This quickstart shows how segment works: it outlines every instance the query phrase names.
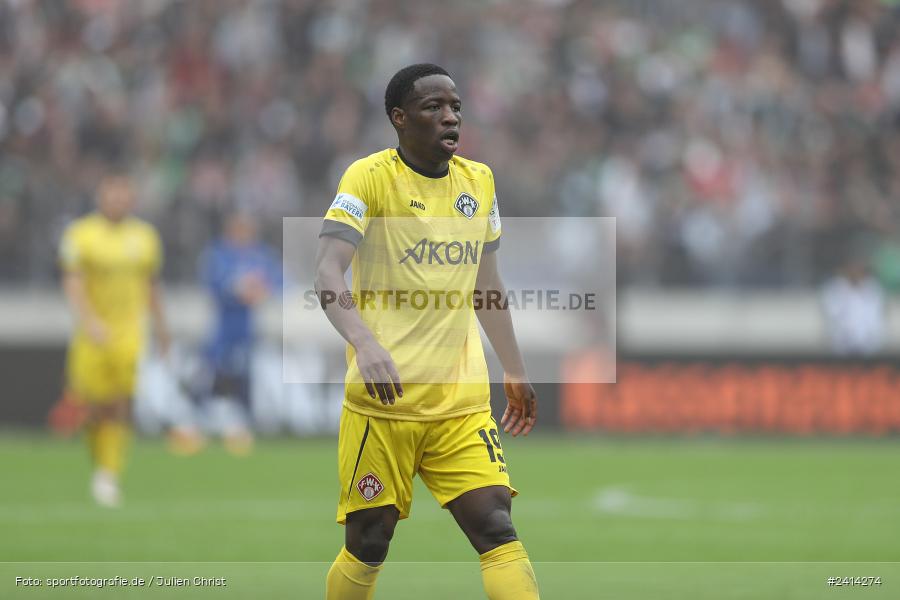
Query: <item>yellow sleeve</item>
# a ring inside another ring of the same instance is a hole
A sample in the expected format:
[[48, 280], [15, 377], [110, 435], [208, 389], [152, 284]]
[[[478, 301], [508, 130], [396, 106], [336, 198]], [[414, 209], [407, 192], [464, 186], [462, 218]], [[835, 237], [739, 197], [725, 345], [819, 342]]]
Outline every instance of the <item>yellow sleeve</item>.
[[77, 223], [69, 226], [65, 231], [61, 240], [59, 248], [59, 263], [62, 270], [66, 272], [79, 271], [83, 266], [86, 247], [86, 237], [82, 228]]
[[363, 237], [372, 216], [378, 212], [377, 200], [371, 173], [367, 161], [363, 159], [355, 162], [346, 171], [340, 181], [335, 198], [325, 215], [321, 235], [331, 235], [345, 239], [356, 245]]
[[491, 207], [488, 215], [485, 242], [485, 252], [495, 251], [499, 246], [499, 239], [501, 236], [501, 225], [499, 207], [492, 173], [489, 170], [489, 183], [491, 202]]

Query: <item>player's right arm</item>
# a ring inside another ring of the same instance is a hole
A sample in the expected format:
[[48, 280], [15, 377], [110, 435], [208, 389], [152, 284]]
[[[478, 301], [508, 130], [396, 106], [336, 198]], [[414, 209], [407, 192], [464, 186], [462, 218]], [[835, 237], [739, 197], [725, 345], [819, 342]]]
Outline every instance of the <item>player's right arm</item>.
[[82, 274], [78, 271], [67, 271], [63, 277], [63, 289], [66, 297], [76, 317], [79, 327], [84, 330], [95, 343], [102, 345], [108, 340], [108, 333], [106, 327], [93, 310], [87, 297]]
[[377, 395], [383, 404], [395, 404], [395, 394], [402, 398], [403, 388], [395, 364], [388, 351], [381, 346], [364, 322], [355, 306], [342, 307], [336, 299], [351, 295], [343, 276], [349, 267], [356, 249], [353, 244], [343, 239], [329, 235], [323, 235], [319, 239], [316, 261], [315, 289], [327, 317], [334, 327], [355, 350], [357, 363], [369, 395], [374, 399]]
[[60, 265], [63, 271], [63, 291], [75, 315], [78, 327], [84, 331], [97, 344], [104, 344], [108, 339], [108, 332], [106, 326], [93, 309], [86, 292], [82, 267], [85, 240], [76, 226], [70, 226], [64, 235], [60, 247]]

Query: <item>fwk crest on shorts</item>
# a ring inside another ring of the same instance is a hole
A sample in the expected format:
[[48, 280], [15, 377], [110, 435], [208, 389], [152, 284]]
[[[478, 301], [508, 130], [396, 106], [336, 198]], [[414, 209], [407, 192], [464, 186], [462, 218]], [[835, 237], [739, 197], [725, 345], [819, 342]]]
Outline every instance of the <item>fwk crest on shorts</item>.
[[398, 508], [401, 519], [409, 517], [412, 499], [413, 479], [417, 473], [442, 507], [464, 493], [478, 488], [497, 485], [507, 486], [515, 497], [517, 491], [511, 486], [497, 425], [489, 411], [470, 414], [438, 421], [411, 421], [373, 417], [354, 412], [345, 408], [342, 412], [339, 437], [339, 475], [342, 487], [337, 510], [337, 522], [344, 524], [348, 513], [364, 509], [393, 505]]

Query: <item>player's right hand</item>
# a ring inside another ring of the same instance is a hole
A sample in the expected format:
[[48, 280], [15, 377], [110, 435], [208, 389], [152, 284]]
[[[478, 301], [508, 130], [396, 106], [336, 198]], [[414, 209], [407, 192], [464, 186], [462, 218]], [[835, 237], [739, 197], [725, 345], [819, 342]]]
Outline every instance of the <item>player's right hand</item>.
[[107, 328], [103, 322], [95, 318], [87, 320], [84, 324], [84, 329], [91, 341], [98, 345], [105, 345], [109, 338], [109, 334]]
[[396, 397], [403, 397], [403, 391], [401, 381], [394, 362], [388, 351], [381, 346], [378, 342], [373, 339], [356, 347], [356, 356], [357, 364], [370, 397], [376, 399], [376, 392], [383, 405], [394, 405]]

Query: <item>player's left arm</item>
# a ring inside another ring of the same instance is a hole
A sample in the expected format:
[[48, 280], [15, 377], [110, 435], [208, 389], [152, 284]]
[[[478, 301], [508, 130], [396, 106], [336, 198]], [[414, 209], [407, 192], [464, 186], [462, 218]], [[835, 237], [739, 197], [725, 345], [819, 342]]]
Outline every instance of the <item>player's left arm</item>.
[[504, 389], [508, 404], [501, 421], [504, 431], [516, 436], [521, 433], [527, 435], [532, 429], [537, 419], [537, 397], [527, 375], [516, 337], [507, 301], [507, 291], [500, 275], [497, 257], [497, 251], [482, 253], [476, 281], [476, 314], [485, 333], [498, 356], [504, 369]]
[[152, 329], [159, 353], [164, 356], [167, 355], [171, 342], [170, 335], [162, 299], [161, 283], [158, 279], [154, 279], [150, 284], [149, 293], [149, 309], [151, 316]]
[[151, 318], [152, 329], [158, 352], [165, 357], [168, 353], [171, 341], [162, 298], [162, 287], [159, 276], [163, 261], [163, 253], [161, 241], [155, 230], [148, 228], [147, 233], [149, 244], [149, 250], [146, 276], [149, 278], [148, 295], [148, 306]]

